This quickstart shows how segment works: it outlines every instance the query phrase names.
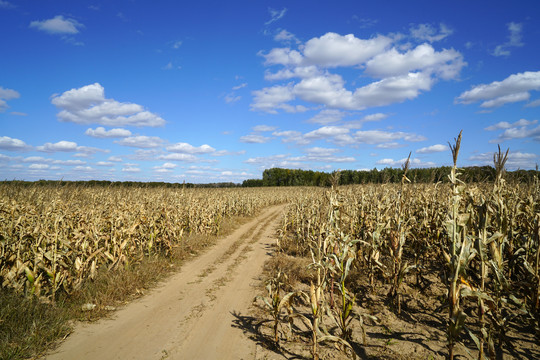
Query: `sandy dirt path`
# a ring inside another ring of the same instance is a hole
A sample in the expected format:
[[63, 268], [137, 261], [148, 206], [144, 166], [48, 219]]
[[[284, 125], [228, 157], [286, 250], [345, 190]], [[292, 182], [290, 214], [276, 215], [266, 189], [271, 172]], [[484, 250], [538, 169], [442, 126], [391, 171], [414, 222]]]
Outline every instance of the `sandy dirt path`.
[[219, 240], [215, 246], [200, 256], [184, 264], [179, 272], [144, 297], [133, 302], [115, 313], [111, 319], [104, 319], [92, 324], [83, 323], [76, 326], [75, 330], [55, 352], [46, 356], [46, 360], [61, 359], [250, 359], [256, 358], [256, 344], [245, 335], [243, 329], [237, 326], [240, 314], [247, 314], [257, 293], [254, 287], [258, 283], [264, 261], [269, 255], [269, 248], [275, 241], [275, 230], [285, 206], [275, 206], [266, 209], [256, 218], [238, 229], [228, 237]]

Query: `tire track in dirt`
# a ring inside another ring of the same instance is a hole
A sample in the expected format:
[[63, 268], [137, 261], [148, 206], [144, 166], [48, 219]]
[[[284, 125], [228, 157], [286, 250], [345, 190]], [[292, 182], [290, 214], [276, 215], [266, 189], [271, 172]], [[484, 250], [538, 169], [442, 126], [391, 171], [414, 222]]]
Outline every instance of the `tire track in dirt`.
[[234, 313], [247, 313], [255, 295], [254, 287], [268, 253], [268, 246], [275, 241], [275, 229], [285, 205], [266, 208], [258, 217], [241, 227], [203, 254], [182, 266], [181, 270], [144, 297], [133, 302], [117, 312], [111, 319], [101, 320], [93, 324], [78, 324], [75, 330], [53, 354], [47, 355], [45, 359], [223, 359], [253, 359], [256, 345], [244, 335], [241, 329], [233, 327]]

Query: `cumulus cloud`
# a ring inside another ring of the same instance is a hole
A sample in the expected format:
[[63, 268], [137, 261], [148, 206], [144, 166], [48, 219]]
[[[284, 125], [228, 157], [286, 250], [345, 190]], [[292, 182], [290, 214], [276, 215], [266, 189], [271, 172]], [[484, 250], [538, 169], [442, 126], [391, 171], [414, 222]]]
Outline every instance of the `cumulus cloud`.
[[269, 142], [272, 138], [256, 134], [251, 134], [249, 135], [241, 136], [239, 140], [244, 143], [256, 143], [260, 144]]
[[5, 111], [5, 110], [10, 107], [7, 105], [7, 101], [10, 100], [15, 99], [20, 97], [20, 94], [16, 91], [11, 89], [5, 88], [4, 88], [0, 86], [0, 113]]
[[181, 153], [170, 153], [172, 154], [161, 155], [157, 157], [157, 159], [162, 160], [174, 161], [191, 162], [195, 162], [199, 159], [197, 157], [191, 154]]
[[254, 127], [253, 126], [253, 131], [256, 132], [266, 132], [273, 131], [277, 128], [273, 126], [263, 125], [258, 125]]
[[165, 141], [159, 137], [153, 136], [133, 136], [131, 137], [127, 137], [121, 140], [115, 141], [117, 143], [124, 146], [134, 147], [141, 148], [156, 148], [162, 146]]
[[176, 153], [187, 154], [195, 155], [208, 154], [215, 152], [216, 150], [212, 147], [206, 144], [196, 147], [188, 143], [184, 143], [180, 142], [166, 147], [167, 151]]
[[[510, 151], [508, 155], [508, 159], [506, 163], [506, 167], [510, 170], [523, 169], [534, 169], [538, 161], [539, 155], [531, 153], [514, 152]], [[469, 157], [469, 160], [473, 162], [473, 164], [478, 165], [489, 165], [493, 166], [493, 157], [494, 153], [481, 153]]]
[[38, 21], [33, 21], [30, 23], [30, 27], [46, 32], [50, 34], [67, 34], [72, 35], [78, 33], [80, 28], [85, 26], [74, 19], [64, 18], [61, 14], [51, 19], [44, 20]]
[[168, 173], [173, 171], [178, 165], [173, 163], [167, 162], [163, 164], [158, 166], [153, 167], [154, 170], [159, 173]]
[[9, 137], [5, 136], [1, 136], [0, 139], [0, 149], [10, 151], [25, 151], [30, 149], [31, 147], [28, 145], [23, 141], [19, 139]]
[[54, 95], [51, 102], [61, 111], [57, 114], [59, 120], [65, 122], [72, 122], [80, 124], [98, 124], [108, 126], [136, 126], [141, 127], [145, 126], [154, 127], [162, 126], [166, 123], [161, 117], [146, 110], [140, 105], [132, 103], [125, 103], [119, 102], [113, 99], [106, 99], [103, 87], [99, 83], [96, 83], [76, 89], [72, 89], [67, 91], [60, 95]]
[[77, 151], [79, 147], [78, 147], [77, 143], [69, 141], [60, 141], [56, 143], [50, 143], [48, 142], [43, 145], [36, 148], [39, 151], [52, 153], [53, 152], [73, 152]]
[[310, 123], [314, 123], [322, 125], [326, 125], [338, 122], [344, 118], [348, 113], [335, 109], [324, 109], [314, 116], [306, 121]]
[[459, 52], [453, 49], [444, 49], [441, 51], [436, 51], [430, 44], [422, 44], [404, 53], [400, 53], [395, 47], [372, 58], [366, 64], [366, 73], [375, 77], [386, 77], [404, 75], [414, 71], [424, 71], [430, 74], [434, 73], [441, 78], [446, 80], [456, 78], [465, 64], [463, 57]]
[[523, 25], [519, 23], [509, 22], [507, 26], [509, 33], [508, 40], [503, 44], [496, 46], [493, 52], [493, 56], [509, 56], [511, 53], [510, 48], [515, 47], [521, 47], [525, 45], [522, 41], [522, 35]]
[[343, 35], [330, 32], [320, 37], [311, 39], [306, 43], [303, 51], [306, 63], [326, 67], [350, 66], [359, 65], [370, 59], [372, 57], [384, 51], [385, 48], [391, 44], [392, 39], [388, 37], [380, 35], [370, 39], [362, 39], [356, 38], [353, 34]]
[[44, 164], [30, 164], [28, 168], [31, 170], [44, 170], [49, 169], [50, 165]]
[[[408, 158], [404, 158], [400, 160], [394, 160], [389, 158], [385, 158], [377, 161], [376, 164], [381, 165], [383, 165], [393, 167], [400, 167], [404, 165]], [[412, 168], [427, 167], [434, 167], [436, 164], [433, 162], [424, 162], [419, 159], [415, 158], [411, 159], [410, 160], [410, 167]]]
[[420, 154], [428, 154], [432, 153], [441, 152], [449, 150], [449, 147], [446, 145], [438, 144], [430, 146], [421, 148], [415, 151]]
[[501, 81], [495, 81], [490, 84], [483, 84], [475, 86], [470, 90], [464, 92], [456, 98], [455, 103], [469, 104], [480, 101], [483, 101], [480, 106], [484, 108], [492, 108], [501, 106], [510, 103], [524, 101], [528, 100], [530, 96], [530, 91], [536, 91], [540, 90], [540, 71], [535, 72], [526, 72], [514, 74]]
[[136, 165], [127, 165], [122, 168], [122, 172], [133, 173], [137, 173], [141, 171], [141, 169]]
[[[298, 44], [297, 49], [289, 47], [274, 48], [267, 52], [258, 52], [265, 59], [264, 64], [269, 67], [282, 66], [281, 70], [265, 70], [265, 79], [271, 81], [286, 80], [290, 82], [252, 91], [253, 99], [250, 110], [276, 113], [280, 110], [287, 112], [298, 112], [307, 109], [303, 104], [290, 104], [295, 100], [323, 105], [330, 109], [361, 110], [369, 107], [382, 106], [414, 99], [422, 92], [431, 90], [432, 86], [440, 79], [449, 80], [458, 78], [461, 70], [466, 64], [461, 53], [453, 49], [436, 50], [431, 44], [425, 43], [403, 52], [396, 44], [400, 38], [396, 36], [391, 37], [380, 35], [366, 39], [358, 38], [352, 34], [345, 35], [329, 32], [320, 37], [312, 38], [304, 44]], [[331, 73], [332, 68], [350, 67], [377, 80], [357, 88], [349, 89], [344, 78], [339, 74]], [[433, 41], [451, 32], [442, 25], [440, 33], [429, 33], [424, 26], [424, 37], [429, 35]]]
[[520, 127], [532, 125], [538, 123], [538, 120], [536, 120], [530, 121], [525, 119], [521, 119], [513, 123], [504, 122], [504, 121], [485, 128], [485, 130], [492, 131], [504, 129], [509, 129], [515, 127]]
[[424, 136], [412, 133], [402, 132], [393, 132], [378, 130], [370, 130], [366, 131], [358, 131], [352, 135], [356, 143], [373, 144], [387, 143], [398, 140], [403, 140], [411, 142], [418, 142], [427, 140]]
[[494, 125], [484, 128], [489, 131], [504, 130], [499, 136], [495, 139], [490, 140], [490, 143], [499, 143], [507, 140], [520, 139], [527, 139], [527, 138], [540, 142], [540, 126], [533, 127], [533, 125], [537, 124], [538, 120], [529, 121], [525, 119], [520, 119], [519, 121], [512, 123], [504, 122], [500, 122]]
[[86, 130], [85, 134], [92, 137], [99, 138], [117, 138], [128, 137], [132, 135], [132, 133], [128, 130], [119, 128], [115, 128], [110, 130], [106, 130], [105, 128], [101, 127], [97, 127], [96, 129], [92, 129], [90, 128]]
[[110, 167], [114, 166], [114, 163], [110, 161], [100, 161], [95, 164], [95, 165], [100, 166], [106, 167]]

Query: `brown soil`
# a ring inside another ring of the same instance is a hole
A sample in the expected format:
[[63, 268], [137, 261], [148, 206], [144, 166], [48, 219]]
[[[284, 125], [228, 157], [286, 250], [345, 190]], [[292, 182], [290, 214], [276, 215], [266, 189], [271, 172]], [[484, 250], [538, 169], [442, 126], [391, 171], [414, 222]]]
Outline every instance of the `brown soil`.
[[238, 325], [238, 320], [248, 313], [253, 302], [264, 262], [270, 255], [268, 250], [275, 241], [275, 229], [279, 222], [284, 206], [277, 206], [266, 209], [255, 219], [241, 227], [231, 235], [218, 241], [217, 245], [198, 257], [186, 263], [178, 273], [172, 276], [150, 293], [119, 310], [109, 319], [104, 319], [94, 323], [81, 323], [76, 325], [73, 333], [53, 352], [45, 356], [45, 359], [199, 359], [246, 359], [256, 357], [257, 345], [244, 334], [244, 329]]

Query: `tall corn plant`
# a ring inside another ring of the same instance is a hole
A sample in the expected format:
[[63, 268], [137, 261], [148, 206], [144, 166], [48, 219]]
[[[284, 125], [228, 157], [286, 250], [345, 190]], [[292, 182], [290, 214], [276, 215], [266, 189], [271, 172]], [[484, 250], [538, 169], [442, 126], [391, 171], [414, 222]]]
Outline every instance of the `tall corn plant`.
[[399, 315], [401, 312], [401, 295], [399, 291], [400, 286], [405, 276], [412, 268], [407, 262], [403, 263], [402, 260], [403, 249], [408, 235], [407, 221], [404, 217], [404, 213], [407, 197], [405, 192], [406, 188], [405, 184], [410, 181], [407, 177], [407, 173], [409, 168], [411, 152], [403, 166], [403, 175], [402, 175], [400, 191], [398, 193], [396, 214], [393, 220], [394, 226], [390, 234], [390, 246], [393, 258], [392, 267], [392, 282], [390, 291], [388, 295], [393, 300]]
[[457, 161], [461, 143], [462, 135], [461, 130], [453, 146], [449, 143], [453, 158], [453, 164], [449, 178], [451, 184], [452, 194], [449, 219], [447, 221], [448, 243], [443, 252], [448, 265], [448, 291], [449, 319], [447, 333], [448, 339], [449, 359], [454, 359], [455, 346], [459, 341], [459, 335], [464, 326], [466, 316], [460, 304], [461, 297], [470, 295], [470, 288], [467, 281], [465, 272], [469, 263], [475, 255], [475, 251], [472, 245], [472, 241], [466, 232], [466, 228], [469, 218], [469, 214], [460, 212], [460, 205], [464, 191], [464, 184], [459, 178], [460, 174], [457, 165]]

